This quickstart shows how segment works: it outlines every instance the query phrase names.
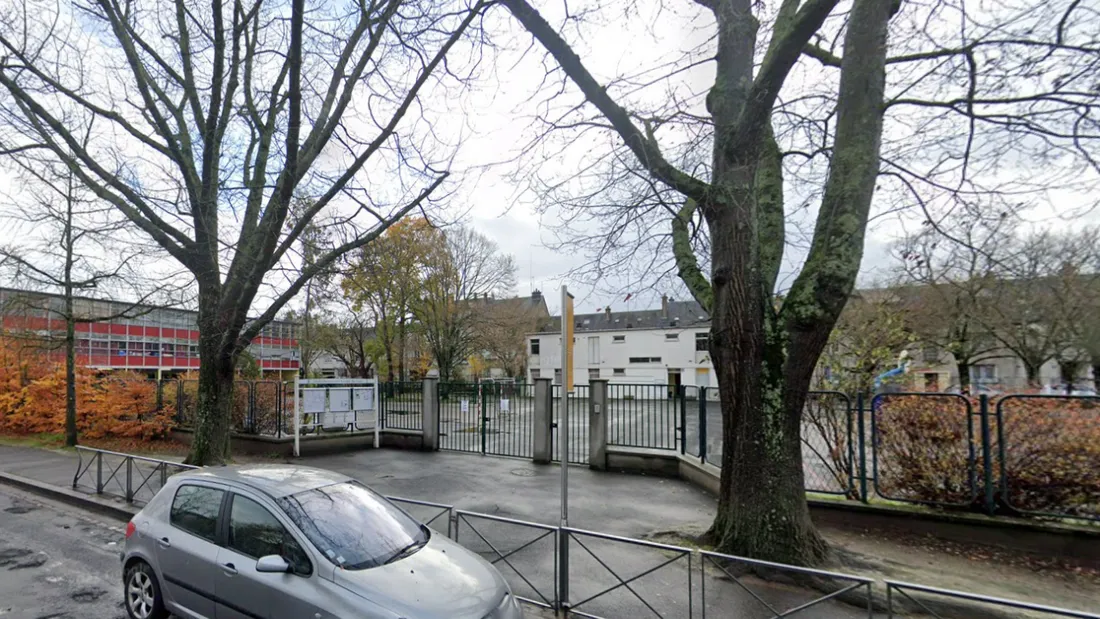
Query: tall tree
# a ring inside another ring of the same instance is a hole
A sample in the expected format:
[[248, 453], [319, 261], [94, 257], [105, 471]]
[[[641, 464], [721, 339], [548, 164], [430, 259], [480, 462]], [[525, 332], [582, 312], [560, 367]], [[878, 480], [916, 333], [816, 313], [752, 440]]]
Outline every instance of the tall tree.
[[[19, 1], [0, 24], [0, 152], [17, 154], [45, 148], [74, 171], [82, 183], [124, 215], [193, 275], [197, 283], [200, 368], [196, 425], [188, 463], [220, 463], [228, 458], [234, 366], [238, 355], [306, 284], [344, 255], [366, 246], [412, 210], [425, 206], [446, 178], [448, 151], [433, 157], [434, 123], [406, 121], [409, 114], [428, 114], [421, 95], [442, 91], [476, 66], [476, 58], [444, 60], [487, 6], [485, 1], [372, 0], [356, 3], [327, 3], [306, 9], [304, 0], [275, 3], [241, 0], [196, 5], [178, 0]], [[292, 251], [311, 222], [333, 222], [334, 246], [265, 297], [266, 306], [252, 315], [253, 304], [272, 271], [293, 262]], [[290, 218], [291, 199], [300, 188], [314, 200], [297, 218]], [[384, 187], [368, 179], [391, 172]], [[77, 136], [88, 132], [98, 137], [85, 144]]]
[[491, 295], [500, 296], [511, 293], [515, 285], [516, 266], [512, 256], [501, 253], [496, 243], [470, 228], [460, 226], [443, 231], [435, 231], [443, 241], [431, 244], [432, 250], [427, 258], [421, 291], [411, 308], [443, 381], [453, 380], [458, 367], [473, 353], [477, 335], [475, 328], [479, 305], [474, 301]]
[[[567, 212], [566, 222], [596, 222], [601, 232], [579, 231], [574, 238], [591, 250], [593, 278], [603, 277], [618, 258], [650, 260], [656, 247], [671, 259], [672, 269], [711, 316], [711, 350], [721, 398], [724, 444], [718, 510], [709, 534], [722, 552], [799, 564], [820, 564], [828, 549], [811, 523], [805, 501], [800, 436], [801, 417], [813, 370], [856, 280], [876, 184], [886, 185], [898, 209], [909, 203], [932, 213], [986, 188], [975, 176], [998, 173], [1028, 157], [1062, 156], [1071, 169], [1034, 166], [1012, 180], [1034, 181], [1047, 170], [1079, 188], [1081, 179], [1095, 183], [1095, 121], [1090, 90], [1098, 75], [1096, 38], [1078, 1], [998, 3], [995, 16], [974, 16], [964, 4], [853, 0], [848, 11], [831, 19], [837, 0], [696, 0], [696, 13], [684, 3], [632, 3], [626, 14], [644, 13], [652, 30], [676, 18], [702, 34], [684, 55], [675, 50], [633, 73], [599, 77], [566, 40], [614, 3], [589, 2], [582, 10], [571, 4], [556, 28], [527, 0], [501, 0], [514, 18], [545, 50], [556, 94], [559, 80], [571, 82], [585, 100], [541, 101], [539, 142], [557, 135], [576, 148], [577, 173], [568, 181], [532, 172], [549, 207]], [[793, 259], [797, 274], [782, 297], [776, 296], [788, 229], [801, 222], [810, 230]], [[889, 112], [896, 132], [883, 142], [884, 115]], [[570, 159], [553, 149], [554, 171]], [[633, 35], [628, 43], [641, 54], [650, 50]], [[1062, 76], [1052, 86], [1043, 71]], [[887, 56], [888, 31], [896, 54]]]
[[388, 381], [407, 380], [407, 351], [413, 303], [421, 288], [430, 255], [442, 246], [443, 237], [433, 230], [426, 218], [408, 218], [391, 227], [369, 251], [360, 252], [352, 261], [341, 283], [345, 299], [351, 302], [351, 311], [357, 315], [364, 309], [370, 312], [374, 319], [374, 335], [385, 356], [385, 364]]
[[[75, 174], [64, 165], [47, 157], [43, 153], [20, 161], [23, 196], [9, 198], [16, 207], [5, 212], [3, 218], [21, 232], [19, 240], [0, 248], [0, 267], [6, 267], [15, 280], [35, 289], [60, 293], [60, 305], [55, 297], [30, 294], [15, 301], [65, 325], [61, 342], [54, 341], [52, 332], [38, 342], [52, 349], [60, 343], [65, 359], [65, 443], [69, 446], [77, 445], [76, 325], [115, 319], [137, 317], [150, 310], [142, 305], [154, 298], [162, 302], [169, 298], [169, 284], [152, 282], [141, 274], [148, 248], [134, 241], [127, 221], [81, 186]], [[138, 300], [131, 304], [115, 304], [116, 312], [96, 313], [86, 301], [78, 308], [76, 296], [90, 292], [117, 295], [125, 294]]]
[[982, 217], [980, 213], [969, 213], [949, 219], [943, 227], [951, 232], [945, 234], [928, 226], [902, 240], [894, 250], [900, 265], [898, 294], [902, 297], [907, 322], [920, 343], [951, 354], [959, 379], [959, 387], [962, 392], [970, 392], [971, 366], [1001, 355], [1004, 348], [990, 330], [990, 295], [1004, 269], [1003, 263], [1015, 234], [1015, 227], [1008, 216]]

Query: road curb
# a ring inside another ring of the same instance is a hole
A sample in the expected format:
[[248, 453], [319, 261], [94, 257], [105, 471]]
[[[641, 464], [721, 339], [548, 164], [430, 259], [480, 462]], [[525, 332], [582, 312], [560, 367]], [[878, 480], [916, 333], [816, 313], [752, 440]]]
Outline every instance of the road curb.
[[94, 496], [89, 495], [70, 489], [38, 481], [10, 473], [0, 472], [0, 483], [14, 487], [82, 509], [125, 522], [129, 521], [139, 510], [136, 506], [120, 504]]

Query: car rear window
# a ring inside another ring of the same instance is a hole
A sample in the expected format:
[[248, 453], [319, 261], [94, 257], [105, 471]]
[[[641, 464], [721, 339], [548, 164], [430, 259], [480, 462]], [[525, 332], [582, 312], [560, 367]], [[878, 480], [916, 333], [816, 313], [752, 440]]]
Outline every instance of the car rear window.
[[191, 485], [182, 485], [176, 492], [170, 512], [170, 524], [211, 542], [215, 541], [217, 520], [224, 495], [224, 491], [207, 487]]

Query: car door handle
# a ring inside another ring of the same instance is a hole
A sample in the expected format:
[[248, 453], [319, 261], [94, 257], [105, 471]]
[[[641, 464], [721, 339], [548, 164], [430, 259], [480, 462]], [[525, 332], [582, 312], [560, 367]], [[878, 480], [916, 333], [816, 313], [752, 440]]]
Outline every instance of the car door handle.
[[159, 545], [163, 548], [171, 548], [171, 543], [168, 537], [163, 537], [158, 540]]
[[225, 573], [229, 575], [236, 575], [238, 572], [233, 563], [225, 563], [220, 566]]

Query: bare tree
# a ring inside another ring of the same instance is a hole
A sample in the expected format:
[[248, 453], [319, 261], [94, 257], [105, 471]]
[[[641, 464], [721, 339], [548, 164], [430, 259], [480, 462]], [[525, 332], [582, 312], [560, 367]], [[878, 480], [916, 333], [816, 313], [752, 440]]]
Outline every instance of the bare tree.
[[316, 342], [319, 349], [330, 354], [343, 364], [349, 376], [367, 379], [385, 358], [381, 342], [378, 338], [369, 313], [356, 310], [352, 303], [343, 302], [330, 319], [320, 322], [316, 326]]
[[475, 300], [493, 295], [498, 296], [511, 293], [515, 285], [516, 267], [512, 256], [501, 253], [496, 243], [470, 228], [460, 226], [438, 232], [444, 242], [431, 244], [432, 250], [427, 258], [421, 291], [413, 303], [412, 310], [438, 368], [441, 380], [447, 381], [454, 378], [457, 368], [473, 352], [476, 340], [475, 321], [479, 307]]
[[[177, 0], [152, 0], [136, 3], [120, 0], [66, 1], [22, 0], [0, 24], [0, 151], [17, 154], [45, 148], [75, 172], [82, 183], [124, 215], [194, 276], [198, 286], [200, 374], [195, 432], [188, 463], [219, 463], [229, 458], [229, 420], [235, 358], [309, 281], [349, 252], [362, 248], [410, 211], [427, 206], [447, 176], [449, 149], [433, 156], [437, 129], [428, 115], [421, 95], [441, 91], [476, 67], [476, 54], [444, 64], [448, 51], [460, 44], [487, 4], [483, 1], [370, 0], [353, 4], [331, 3], [307, 9], [303, 0], [274, 4], [257, 0], [213, 1], [205, 7]], [[303, 267], [292, 251], [311, 222], [331, 227], [334, 246]], [[290, 216], [292, 197], [299, 191], [314, 199], [295, 219]], [[285, 268], [298, 273], [272, 291], [268, 274]], [[265, 308], [249, 319], [261, 288], [271, 290]], [[76, 136], [87, 133], [100, 137], [85, 145]], [[368, 185], [368, 172], [389, 181]], [[421, 122], [405, 121], [411, 109]]]
[[[40, 344], [53, 348], [59, 344], [64, 351], [66, 385], [65, 444], [72, 447], [78, 443], [76, 381], [76, 325], [139, 316], [151, 310], [146, 304], [154, 299], [163, 303], [172, 297], [173, 286], [141, 275], [142, 267], [148, 267], [148, 248], [131, 238], [129, 222], [82, 187], [75, 174], [64, 165], [43, 156], [36, 155], [20, 161], [23, 196], [10, 198], [17, 207], [5, 213], [4, 218], [23, 232], [20, 240], [0, 249], [0, 266], [7, 267], [14, 279], [37, 290], [60, 293], [60, 307], [56, 297], [28, 294], [15, 301], [63, 323], [64, 335], [58, 343], [51, 332], [43, 338], [36, 336]], [[116, 311], [95, 314], [89, 302], [77, 307], [77, 296], [88, 291], [135, 298], [131, 304], [115, 304]]]
[[522, 379], [526, 373], [527, 349], [527, 335], [536, 331], [539, 325], [540, 316], [536, 309], [541, 306], [532, 305], [526, 298], [510, 298], [479, 303], [472, 302], [473, 319], [476, 338], [475, 346], [486, 353], [488, 365], [502, 368], [507, 376]]
[[[673, 3], [632, 3], [626, 14], [651, 16], [651, 23], [677, 19], [695, 29], [697, 45], [678, 48], [636, 72], [600, 80], [566, 40], [613, 4], [596, 2], [570, 10], [554, 26], [527, 0], [501, 1], [546, 52], [551, 96], [537, 102], [538, 132], [529, 151], [560, 162], [576, 155], [578, 172], [566, 179], [530, 174], [547, 204], [566, 213], [565, 238], [588, 251], [593, 278], [615, 271], [652, 278], [674, 272], [712, 316], [711, 350], [722, 401], [724, 444], [718, 510], [710, 535], [719, 550], [802, 565], [824, 561], [828, 548], [812, 526], [805, 503], [800, 435], [801, 414], [814, 368], [856, 280], [877, 185], [880, 213], [920, 208], [932, 227], [964, 201], [981, 201], [983, 208], [1012, 207], [1013, 199], [1040, 197], [1053, 180], [1075, 189], [1095, 187], [1097, 131], [1092, 86], [1100, 76], [1092, 9], [1076, 1], [1017, 1], [971, 11], [960, 2], [903, 3], [886, 0], [854, 0], [848, 13], [831, 16], [839, 3], [833, 0], [696, 0], [697, 10]], [[1065, 166], [1030, 166], [1002, 183], [1004, 166], [1061, 157]], [[584, 101], [558, 95], [570, 81]], [[792, 274], [788, 283], [778, 281], [785, 260]], [[641, 51], [647, 46], [633, 36], [629, 44]]]
[[980, 213], [964, 213], [950, 219], [945, 227], [951, 231], [950, 239], [928, 226], [902, 240], [894, 250], [900, 265], [898, 294], [905, 309], [906, 320], [920, 343], [951, 354], [958, 374], [960, 391], [970, 392], [971, 366], [1003, 355], [1003, 346], [990, 330], [992, 291], [1003, 272], [1005, 260], [1017, 231], [1008, 215], [983, 218]]

